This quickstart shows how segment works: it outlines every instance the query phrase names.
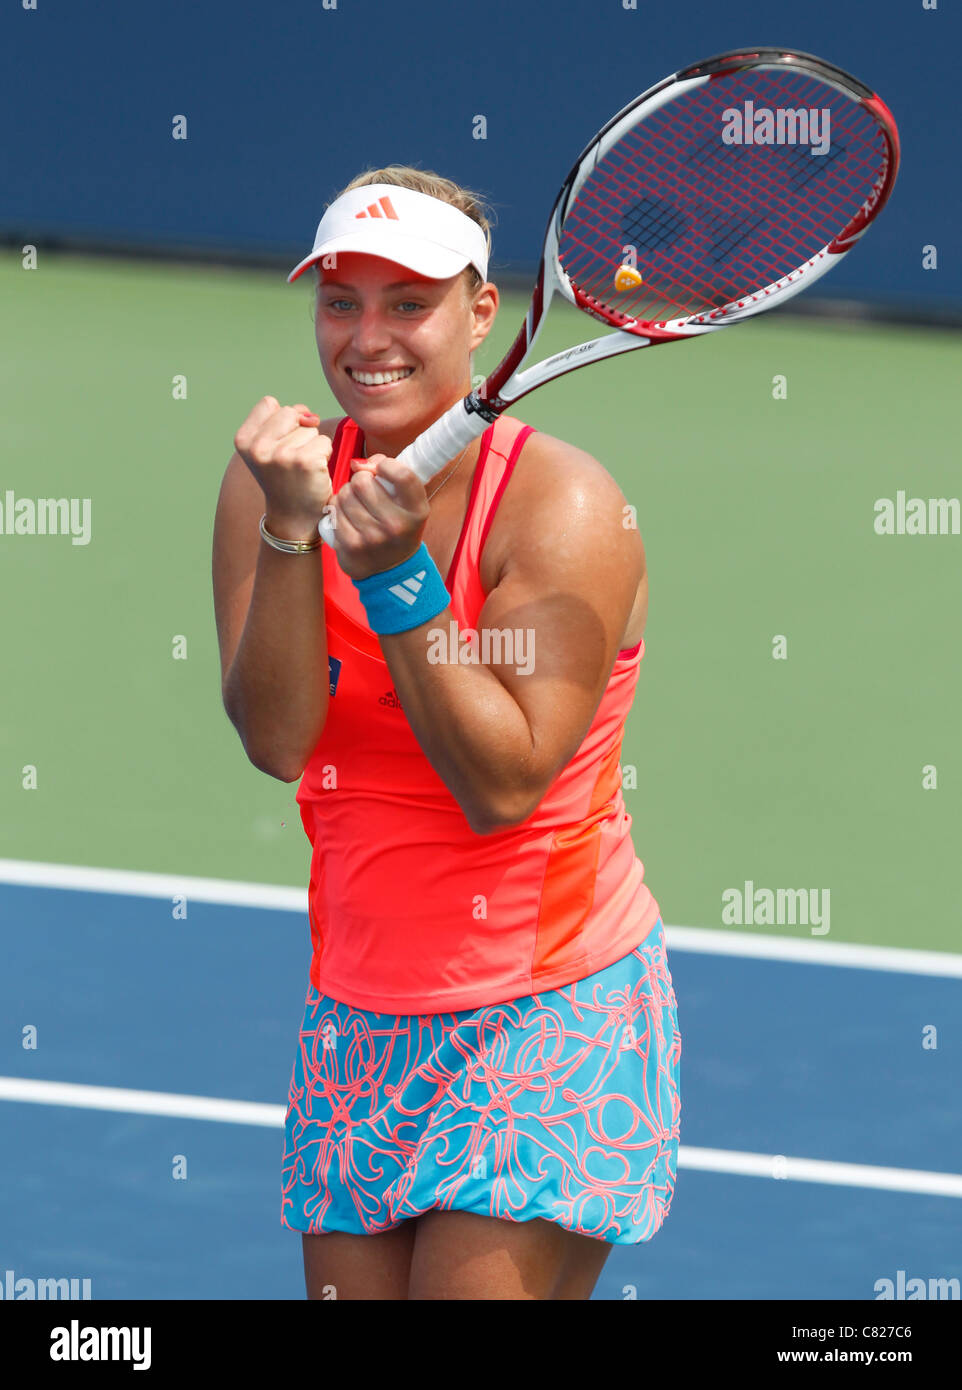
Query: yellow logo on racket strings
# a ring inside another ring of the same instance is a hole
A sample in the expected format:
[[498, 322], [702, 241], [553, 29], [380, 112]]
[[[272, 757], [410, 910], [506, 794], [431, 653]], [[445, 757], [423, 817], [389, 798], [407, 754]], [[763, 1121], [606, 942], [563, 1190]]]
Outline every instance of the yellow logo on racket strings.
[[625, 292], [638, 287], [643, 283], [643, 277], [637, 269], [629, 265], [620, 265], [617, 271], [614, 280], [615, 291]]

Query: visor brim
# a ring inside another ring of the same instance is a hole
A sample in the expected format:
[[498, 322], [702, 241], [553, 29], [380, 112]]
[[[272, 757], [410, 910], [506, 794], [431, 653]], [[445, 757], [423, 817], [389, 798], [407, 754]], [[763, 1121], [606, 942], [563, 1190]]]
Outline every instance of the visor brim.
[[308, 268], [327, 256], [343, 252], [352, 252], [376, 256], [402, 266], [430, 279], [447, 279], [457, 274], [472, 262], [461, 253], [449, 250], [419, 238], [399, 236], [395, 229], [381, 238], [377, 234], [378, 228], [369, 226], [362, 231], [338, 237], [314, 249], [308, 257], [301, 261], [287, 277], [288, 283], [292, 283]]

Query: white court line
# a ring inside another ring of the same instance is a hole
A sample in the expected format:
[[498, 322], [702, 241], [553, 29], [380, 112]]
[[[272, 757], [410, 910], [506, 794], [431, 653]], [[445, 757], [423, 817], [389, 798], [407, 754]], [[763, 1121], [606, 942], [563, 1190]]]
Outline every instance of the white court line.
[[271, 1127], [283, 1127], [286, 1109], [281, 1105], [228, 1100], [209, 1097], [7, 1077], [0, 1077], [0, 1100], [25, 1102], [189, 1119], [199, 1119]]
[[[0, 859], [0, 884], [53, 888], [171, 899], [182, 896], [200, 902], [307, 913], [307, 889], [215, 879]], [[670, 950], [716, 954], [957, 978], [962, 978], [962, 954], [814, 940], [805, 936], [772, 936], [723, 928], [714, 929], [665, 925], [666, 943]], [[807, 930], [800, 926], [790, 930], [801, 932]]]
[[725, 1150], [681, 1146], [679, 1150], [679, 1167], [712, 1172], [772, 1178], [940, 1196], [962, 1197], [962, 1174], [904, 1169]]
[[145, 872], [63, 865], [0, 859], [0, 884], [52, 888], [168, 899], [185, 896], [192, 900], [232, 906], [245, 906], [307, 913], [307, 889], [244, 882]]
[[[945, 1173], [816, 1160], [788, 1156], [679, 1146], [678, 1168], [726, 1174], [962, 1198], [962, 1174]], [[286, 1111], [285, 1106], [196, 1096], [5, 1077], [0, 1077], [0, 1100], [24, 1102], [178, 1118], [195, 1119], [278, 1128], [283, 1128]]]
[[[779, 937], [736, 931], [726, 928], [713, 929], [665, 926], [666, 945], [673, 950], [859, 968], [948, 977], [962, 978], [962, 954], [807, 939], [803, 937]], [[804, 926], [792, 930], [805, 931]]]

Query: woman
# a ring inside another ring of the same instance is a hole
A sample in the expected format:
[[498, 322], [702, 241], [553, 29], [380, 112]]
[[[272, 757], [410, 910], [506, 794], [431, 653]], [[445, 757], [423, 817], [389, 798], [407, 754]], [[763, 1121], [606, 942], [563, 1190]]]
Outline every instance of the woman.
[[[213, 569], [225, 707], [254, 766], [288, 783], [300, 779], [297, 800], [313, 851], [309, 900], [313, 958], [286, 1119], [281, 1224], [301, 1232], [308, 1298], [388, 1299], [588, 1299], [613, 1243], [639, 1244], [660, 1229], [673, 1195], [678, 1146], [680, 1037], [660, 915], [633, 849], [618, 767], [623, 727], [637, 679], [647, 607], [644, 549], [617, 484], [593, 456], [504, 415], [424, 486], [396, 455], [471, 388], [472, 356], [494, 324], [499, 291], [487, 278], [489, 226], [475, 195], [426, 171], [397, 166], [360, 174], [325, 212], [312, 251], [288, 278], [315, 267], [315, 334], [324, 375], [345, 416], [318, 421], [307, 408], [264, 396], [239, 428], [217, 506]], [[326, 510], [334, 523], [335, 546], [319, 545], [317, 523]]]

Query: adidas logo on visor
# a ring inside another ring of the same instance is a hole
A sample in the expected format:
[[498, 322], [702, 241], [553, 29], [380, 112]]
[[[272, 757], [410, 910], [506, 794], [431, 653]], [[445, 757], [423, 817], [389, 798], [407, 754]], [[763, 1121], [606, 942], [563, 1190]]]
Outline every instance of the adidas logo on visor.
[[395, 220], [400, 220], [388, 196], [383, 196], [376, 202], [371, 204], [365, 209], [356, 214], [356, 218], [373, 217], [379, 218], [384, 217]]
[[402, 584], [392, 585], [388, 591], [409, 606], [414, 603], [415, 599], [421, 588], [427, 571], [423, 570], [408, 578]]

